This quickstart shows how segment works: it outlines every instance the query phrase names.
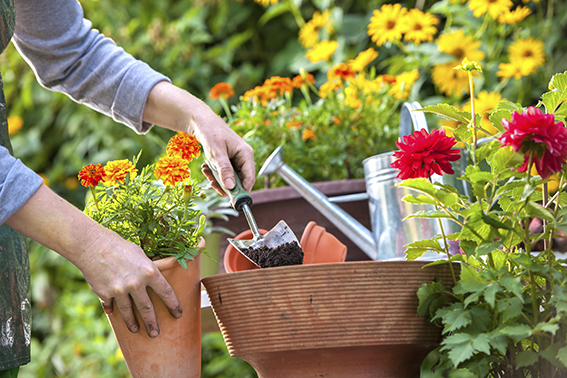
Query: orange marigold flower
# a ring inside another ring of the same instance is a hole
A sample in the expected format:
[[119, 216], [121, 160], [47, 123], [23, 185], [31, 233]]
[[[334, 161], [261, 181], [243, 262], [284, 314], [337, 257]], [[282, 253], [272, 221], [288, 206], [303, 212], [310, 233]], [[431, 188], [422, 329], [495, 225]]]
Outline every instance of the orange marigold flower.
[[328, 70], [327, 75], [329, 81], [332, 81], [336, 79], [343, 80], [353, 80], [356, 75], [356, 71], [347, 63], [341, 63], [334, 66]]
[[313, 140], [317, 139], [317, 137], [315, 133], [312, 130], [308, 129], [304, 129], [302, 135], [302, 139], [304, 142], [308, 140], [309, 139], [313, 139]]
[[295, 88], [299, 88], [303, 85], [315, 84], [315, 80], [313, 75], [308, 73], [305, 73], [305, 75], [299, 75], [295, 76], [292, 80], [292, 86]]
[[300, 127], [302, 124], [301, 122], [296, 120], [293, 120], [286, 123], [286, 127], [289, 129]]
[[137, 169], [128, 159], [121, 160], [109, 161], [104, 168], [103, 183], [113, 185], [117, 182], [125, 183], [124, 182], [127, 174], [130, 173], [131, 178], [135, 177], [137, 173]]
[[209, 93], [209, 98], [212, 99], [217, 99], [223, 96], [226, 100], [234, 95], [234, 89], [229, 83], [221, 82], [219, 83], [218, 83], [212, 87]]
[[154, 174], [158, 179], [162, 179], [164, 185], [169, 186], [173, 186], [188, 179], [190, 176], [190, 172], [187, 160], [184, 159], [177, 155], [165, 155], [159, 159], [155, 167]]
[[81, 184], [86, 187], [92, 186], [93, 187], [97, 186], [99, 182], [103, 180], [103, 178], [105, 171], [101, 164], [90, 164], [84, 167], [79, 171], [78, 177], [81, 181]]
[[192, 135], [184, 132], [179, 132], [169, 140], [166, 150], [166, 154], [174, 156], [173, 155], [181, 157], [189, 162], [196, 158], [200, 156], [200, 145], [196, 138]]
[[293, 91], [292, 82], [290, 78], [283, 78], [278, 76], [274, 76], [264, 81], [264, 86], [270, 88], [274, 91], [279, 92], [282, 96], [285, 92], [290, 93]]

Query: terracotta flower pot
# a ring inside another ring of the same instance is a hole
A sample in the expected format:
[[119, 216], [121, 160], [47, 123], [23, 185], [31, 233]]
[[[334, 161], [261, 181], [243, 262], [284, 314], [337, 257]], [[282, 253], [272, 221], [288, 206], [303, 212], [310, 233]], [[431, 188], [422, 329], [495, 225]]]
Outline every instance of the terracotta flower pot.
[[426, 262], [410, 261], [371, 261], [287, 266], [216, 275], [203, 279], [218, 323], [231, 356], [243, 359], [255, 368], [260, 378], [308, 378], [323, 377], [418, 378], [422, 359], [441, 341], [441, 330], [416, 315], [418, 303], [417, 291], [422, 284], [439, 277], [447, 288], [453, 287], [449, 266], [445, 264], [424, 268]]
[[[304, 230], [300, 242], [300, 244], [304, 252], [304, 264], [344, 262], [347, 254], [347, 247], [323, 227], [319, 226], [313, 221], [310, 221]], [[224, 253], [224, 266], [226, 271], [230, 273], [248, 270], [260, 269], [239, 252], [229, 243]], [[252, 239], [253, 235], [249, 229], [234, 237], [240, 240], [247, 240]], [[259, 229], [262, 235], [268, 232], [263, 229]]]
[[126, 326], [119, 310], [115, 307], [113, 313], [108, 316], [110, 322], [119, 344], [129, 371], [133, 378], [173, 377], [178, 378], [199, 378], [201, 374], [201, 326], [200, 255], [193, 261], [188, 261], [188, 271], [171, 258], [160, 260], [154, 262], [171, 286], [181, 304], [184, 314], [178, 319], [173, 318], [164, 304], [152, 290], [147, 291], [153, 303], [160, 329], [160, 335], [156, 338], [150, 338], [147, 334], [139, 313], [135, 310], [136, 317], [141, 328], [137, 333], [131, 333]]

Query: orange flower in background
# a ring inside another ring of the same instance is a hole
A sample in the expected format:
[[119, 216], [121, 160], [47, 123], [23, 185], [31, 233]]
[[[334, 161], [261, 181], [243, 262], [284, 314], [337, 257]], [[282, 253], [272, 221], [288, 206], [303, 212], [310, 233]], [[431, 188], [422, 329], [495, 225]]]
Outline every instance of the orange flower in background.
[[209, 93], [209, 98], [212, 99], [217, 99], [223, 96], [226, 100], [234, 95], [234, 89], [229, 83], [221, 82], [216, 84], [216, 85], [212, 87]]
[[12, 135], [19, 131], [22, 127], [24, 122], [22, 118], [18, 116], [9, 116], [7, 119], [8, 125], [9, 135]]
[[188, 179], [190, 176], [190, 171], [188, 165], [188, 161], [177, 155], [165, 155], [159, 159], [155, 167], [154, 174], [157, 178], [162, 180], [163, 184], [167, 186], [173, 186]]
[[302, 135], [302, 139], [304, 142], [308, 140], [309, 139], [313, 139], [313, 140], [317, 139], [317, 137], [315, 133], [312, 130], [308, 129], [304, 129]]
[[192, 135], [184, 132], [179, 132], [169, 140], [166, 150], [166, 154], [174, 156], [178, 156], [190, 162], [195, 158], [199, 157], [201, 152], [199, 143], [196, 138]]
[[305, 75], [299, 75], [295, 76], [292, 80], [292, 86], [295, 88], [299, 88], [303, 85], [307, 85], [316, 83], [313, 75], [308, 73], [305, 73]]
[[103, 180], [103, 176], [105, 175], [105, 171], [101, 164], [89, 164], [81, 169], [78, 175], [82, 185], [86, 187], [90, 186], [95, 187], [99, 184], [99, 182]]
[[243, 97], [246, 102], [251, 100], [256, 101], [260, 101], [263, 106], [267, 105], [269, 100], [277, 97], [277, 91], [273, 87], [269, 86], [256, 86], [255, 88], [246, 92]]
[[103, 183], [110, 185], [114, 185], [118, 182], [124, 183], [127, 174], [130, 172], [131, 178], [135, 177], [137, 173], [137, 169], [128, 159], [121, 160], [109, 161], [104, 168]]
[[332, 81], [336, 79], [349, 81], [354, 79], [356, 75], [356, 71], [347, 63], [341, 63], [334, 66], [328, 70], [327, 75], [328, 81]]
[[301, 126], [302, 126], [302, 124], [301, 122], [296, 120], [293, 120], [286, 123], [286, 126], [288, 129], [297, 128]]
[[264, 87], [270, 88], [277, 93], [278, 91], [280, 95], [284, 95], [284, 93], [291, 93], [293, 90], [292, 82], [290, 78], [285, 78], [277, 76], [273, 76], [264, 82]]

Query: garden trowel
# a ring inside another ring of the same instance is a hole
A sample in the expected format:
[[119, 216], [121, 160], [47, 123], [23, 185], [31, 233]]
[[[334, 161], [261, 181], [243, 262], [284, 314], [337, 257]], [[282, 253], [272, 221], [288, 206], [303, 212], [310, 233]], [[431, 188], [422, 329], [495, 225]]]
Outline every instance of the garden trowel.
[[[303, 258], [303, 254], [297, 238], [289, 226], [282, 219], [269, 231], [265, 234], [261, 235], [250, 208], [253, 202], [251, 197], [244, 189], [236, 172], [234, 172], [235, 182], [235, 187], [231, 190], [225, 188], [220, 179], [220, 175], [214, 163], [207, 160], [207, 164], [224, 192], [229, 196], [231, 205], [236, 210], [243, 213], [253, 235], [253, 239], [249, 240], [227, 239], [240, 253], [257, 266], [261, 267], [278, 266], [278, 262], [273, 264], [263, 258], [258, 257], [259, 254], [268, 255], [273, 255], [282, 253], [301, 252], [301, 259]], [[286, 261], [280, 265], [289, 265], [293, 264]], [[302, 261], [296, 263], [301, 264]]]

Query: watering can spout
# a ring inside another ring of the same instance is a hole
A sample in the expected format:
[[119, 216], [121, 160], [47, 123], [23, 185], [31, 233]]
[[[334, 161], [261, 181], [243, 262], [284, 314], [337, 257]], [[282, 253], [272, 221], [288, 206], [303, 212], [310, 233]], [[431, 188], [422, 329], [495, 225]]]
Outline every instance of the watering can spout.
[[333, 203], [322, 193], [318, 190], [291, 168], [283, 162], [282, 151], [283, 146], [280, 146], [271, 154], [262, 167], [259, 173], [259, 177], [270, 174], [276, 173], [287, 183], [291, 186], [342, 232], [346, 235], [366, 254], [374, 261], [378, 259], [377, 247], [371, 232], [358, 221], [340, 207]]

